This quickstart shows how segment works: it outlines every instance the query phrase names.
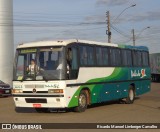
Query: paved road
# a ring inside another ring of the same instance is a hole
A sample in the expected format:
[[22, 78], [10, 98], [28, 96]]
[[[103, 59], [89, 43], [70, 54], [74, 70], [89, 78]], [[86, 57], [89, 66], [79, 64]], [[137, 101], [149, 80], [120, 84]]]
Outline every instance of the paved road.
[[61, 111], [57, 113], [58, 112], [46, 113], [38, 113], [33, 109], [19, 109], [17, 114], [15, 110], [14, 103], [12, 97], [6, 98], [0, 98], [0, 122], [5, 123], [58, 123], [120, 123], [118, 122], [125, 123], [160, 123], [160, 83], [152, 83], [152, 85], [151, 92], [143, 95], [139, 97], [135, 100], [134, 104], [120, 104], [116, 102], [110, 102], [103, 104], [95, 106], [95, 105], [87, 109], [85, 112], [81, 113], [77, 113], [69, 111], [70, 112], [65, 112]]

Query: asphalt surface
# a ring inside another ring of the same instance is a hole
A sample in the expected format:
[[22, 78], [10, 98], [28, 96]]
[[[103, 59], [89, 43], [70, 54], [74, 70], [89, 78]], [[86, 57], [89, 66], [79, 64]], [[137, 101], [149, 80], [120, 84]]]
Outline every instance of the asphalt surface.
[[[66, 112], [62, 110], [60, 111], [54, 111], [50, 113], [38, 113], [33, 109], [22, 108], [20, 109], [15, 110], [14, 101], [13, 103], [13, 98], [11, 97], [0, 98], [0, 123], [160, 123], [160, 83], [152, 83], [151, 88], [151, 92], [148, 93], [136, 98], [134, 104], [121, 104], [116, 101], [109, 102], [101, 104], [90, 106], [85, 112], [81, 113], [77, 113], [70, 110]], [[141, 131], [147, 131], [145, 130], [138, 130]], [[126, 130], [121, 130], [124, 131]]]

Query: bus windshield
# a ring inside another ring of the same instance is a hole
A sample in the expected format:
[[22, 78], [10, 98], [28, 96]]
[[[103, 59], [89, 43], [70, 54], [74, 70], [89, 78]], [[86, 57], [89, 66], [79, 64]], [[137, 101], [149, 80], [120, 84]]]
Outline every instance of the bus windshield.
[[17, 55], [16, 62], [14, 70], [14, 80], [22, 80], [20, 81], [27, 80], [50, 80], [61, 80], [65, 79], [65, 61], [64, 47], [50, 47], [46, 48], [37, 48], [19, 49], [17, 51]]

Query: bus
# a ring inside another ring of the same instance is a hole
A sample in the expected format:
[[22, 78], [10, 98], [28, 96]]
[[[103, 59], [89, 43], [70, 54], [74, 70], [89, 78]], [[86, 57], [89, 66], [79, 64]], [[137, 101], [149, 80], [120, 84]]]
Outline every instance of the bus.
[[34, 108], [38, 112], [46, 112], [51, 109], [72, 108], [78, 112], [84, 112], [87, 108], [90, 105], [113, 100], [123, 100], [127, 104], [132, 104], [137, 96], [141, 95], [150, 91], [151, 85], [151, 79], [149, 63], [149, 52], [147, 47], [143, 46], [135, 46], [114, 44], [72, 39], [74, 40], [50, 41], [46, 41], [32, 42], [18, 45], [16, 52], [13, 79], [13, 89], [12, 93], [16, 108], [23, 107]]

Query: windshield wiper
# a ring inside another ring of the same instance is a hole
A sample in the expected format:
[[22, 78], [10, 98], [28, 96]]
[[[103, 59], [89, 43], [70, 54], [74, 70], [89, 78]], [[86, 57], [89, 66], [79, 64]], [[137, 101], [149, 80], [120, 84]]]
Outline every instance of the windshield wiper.
[[43, 78], [47, 83], [48, 81], [48, 80], [44, 75]]
[[35, 77], [35, 75], [24, 75], [23, 79], [19, 81], [22, 81], [20, 82], [27, 81], [31, 81], [32, 79], [32, 81], [35, 80], [36, 80]]
[[48, 81], [48, 79], [44, 76], [43, 71], [44, 70], [40, 70], [39, 73], [43, 78], [43, 81], [44, 79], [47, 83]]

